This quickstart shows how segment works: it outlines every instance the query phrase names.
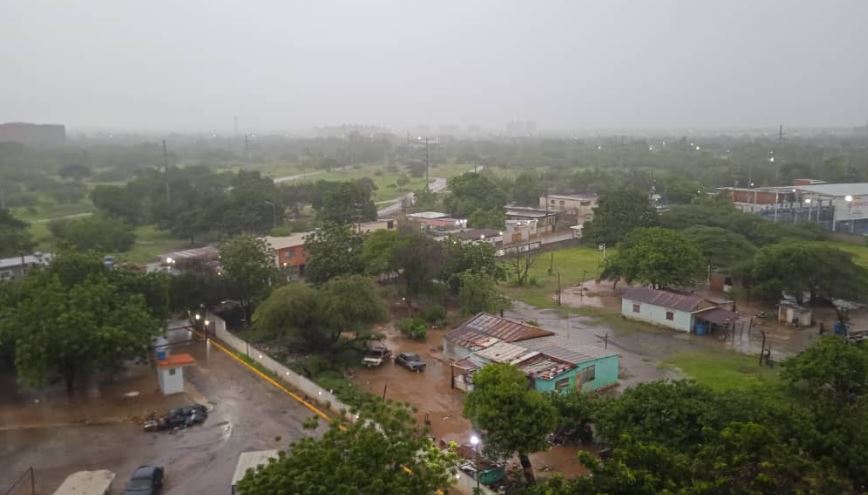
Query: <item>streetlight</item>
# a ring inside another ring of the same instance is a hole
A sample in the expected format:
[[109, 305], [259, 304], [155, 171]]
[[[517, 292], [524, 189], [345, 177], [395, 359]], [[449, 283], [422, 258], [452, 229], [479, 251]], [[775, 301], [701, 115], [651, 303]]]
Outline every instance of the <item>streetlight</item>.
[[479, 447], [480, 440], [477, 435], [473, 434], [470, 438], [470, 442], [474, 449], [474, 462], [475, 466], [476, 488], [476, 492], [479, 493], [480, 491], [480, 477], [479, 454]]
[[205, 336], [206, 342], [208, 339], [208, 328], [211, 322], [210, 320], [205, 319], [203, 323], [204, 334]]
[[270, 206], [272, 210], [272, 228], [276, 228], [276, 208], [275, 204], [270, 201], [265, 200], [262, 204], [266, 204]]
[[853, 196], [851, 195], [846, 195], [845, 197], [845, 201], [848, 202], [852, 202], [853, 200]]

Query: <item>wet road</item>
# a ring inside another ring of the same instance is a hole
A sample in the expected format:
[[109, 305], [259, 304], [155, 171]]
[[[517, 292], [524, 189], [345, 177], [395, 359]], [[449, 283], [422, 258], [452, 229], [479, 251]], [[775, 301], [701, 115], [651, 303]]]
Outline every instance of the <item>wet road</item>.
[[192, 396], [199, 400], [204, 399], [214, 407], [204, 425], [173, 433], [144, 433], [138, 424], [128, 421], [97, 425], [75, 424], [0, 430], [0, 489], [4, 489], [29, 466], [35, 468], [38, 493], [51, 493], [68, 474], [79, 470], [105, 468], [117, 473], [115, 488], [121, 488], [137, 466], [148, 463], [166, 466], [165, 494], [227, 493], [239, 453], [246, 451], [288, 447], [292, 441], [306, 435], [319, 434], [326, 428], [322, 423], [315, 433], [302, 429], [302, 422], [313, 415], [310, 411], [259, 378], [213, 346], [198, 342], [176, 348], [173, 352], [189, 352], [197, 358], [197, 365], [184, 371]]

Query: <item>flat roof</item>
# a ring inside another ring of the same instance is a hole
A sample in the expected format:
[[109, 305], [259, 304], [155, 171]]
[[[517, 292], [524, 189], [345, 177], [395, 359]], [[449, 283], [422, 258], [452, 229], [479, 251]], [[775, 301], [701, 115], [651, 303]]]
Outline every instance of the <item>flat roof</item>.
[[[47, 265], [53, 258], [53, 254], [49, 253], [44, 253], [37, 255], [24, 255], [24, 265]], [[0, 259], [0, 269], [16, 267], [22, 266], [22, 256], [16, 256]]]
[[267, 236], [263, 237], [266, 243], [273, 249], [277, 250], [300, 246], [304, 245], [306, 237], [312, 233], [308, 232], [305, 232], [303, 233], [299, 233], [288, 236]]
[[448, 214], [440, 212], [430, 211], [426, 211], [424, 212], [420, 212], [408, 214], [407, 217], [413, 219], [434, 219], [443, 218], [448, 216]]
[[848, 195], [859, 196], [868, 195], [868, 183], [863, 182], [861, 183], [848, 183], [826, 184], [818, 184], [793, 186], [796, 190], [817, 194], [838, 197], [844, 197]]
[[265, 450], [246, 452], [240, 454], [231, 483], [233, 487], [244, 477], [248, 469], [254, 468], [267, 464], [270, 459], [278, 459], [278, 449]]
[[565, 199], [576, 200], [590, 200], [597, 199], [597, 194], [593, 193], [584, 193], [582, 194], [550, 194], [544, 197], [559, 199], [561, 198]]
[[109, 470], [94, 470], [92, 471], [82, 471], [76, 472], [68, 476], [60, 486], [54, 491], [54, 495], [77, 495], [100, 494], [107, 493], [117, 475]]
[[187, 366], [195, 364], [196, 360], [190, 354], [184, 353], [179, 354], [175, 354], [169, 355], [166, 359], [158, 361], [158, 367], [176, 367]]

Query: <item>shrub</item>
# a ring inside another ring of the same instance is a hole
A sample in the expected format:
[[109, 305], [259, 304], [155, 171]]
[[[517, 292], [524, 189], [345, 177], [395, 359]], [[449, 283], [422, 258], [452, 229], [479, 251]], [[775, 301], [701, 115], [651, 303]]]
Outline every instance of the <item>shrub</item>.
[[434, 305], [426, 308], [421, 314], [421, 318], [430, 324], [437, 324], [441, 322], [445, 319], [446, 313], [442, 306], [438, 305]]
[[425, 340], [427, 333], [427, 325], [424, 320], [417, 318], [405, 318], [399, 321], [398, 326], [399, 331], [406, 337], [416, 340]]

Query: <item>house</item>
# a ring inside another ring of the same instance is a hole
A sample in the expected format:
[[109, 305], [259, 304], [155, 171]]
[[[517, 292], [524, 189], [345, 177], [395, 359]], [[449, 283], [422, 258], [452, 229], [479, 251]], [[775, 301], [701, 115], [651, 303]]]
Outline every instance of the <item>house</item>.
[[267, 236], [263, 238], [275, 253], [275, 264], [280, 268], [291, 271], [299, 276], [303, 276], [305, 267], [307, 260], [307, 254], [304, 248], [305, 241], [310, 232], [294, 234], [289, 236]]
[[528, 377], [529, 385], [541, 392], [561, 392], [574, 389], [586, 391], [597, 390], [617, 384], [619, 375], [619, 354], [609, 351], [570, 343], [566, 345], [550, 340], [556, 338], [553, 333], [539, 328], [480, 313], [444, 336], [444, 356], [455, 358], [450, 365], [452, 387], [465, 391], [473, 390], [473, 373], [491, 363], [504, 363], [514, 365]]
[[445, 357], [456, 360], [463, 359], [472, 353], [489, 347], [500, 341], [511, 343], [534, 338], [553, 335], [553, 333], [538, 327], [510, 320], [485, 313], [479, 313], [451, 331], [446, 333], [443, 338], [443, 352]]
[[215, 262], [219, 259], [219, 251], [217, 247], [213, 246], [203, 246], [205, 247], [195, 248], [167, 253], [160, 255], [160, 265], [165, 268], [181, 270], [200, 264], [211, 264]]
[[33, 269], [38, 267], [47, 266], [53, 258], [53, 254], [49, 253], [45, 253], [35, 252], [34, 254], [0, 259], [0, 281], [20, 278], [24, 276]]
[[598, 205], [598, 195], [591, 193], [586, 194], [564, 195], [553, 194], [540, 196], [539, 201], [539, 208], [575, 216], [576, 216], [581, 224], [593, 217], [593, 209]]
[[493, 246], [498, 247], [503, 244], [504, 232], [496, 229], [467, 229], [461, 231], [454, 235], [454, 237], [463, 243], [469, 243], [482, 242], [491, 244]]
[[380, 230], [394, 230], [396, 227], [395, 220], [384, 218], [369, 222], [364, 222], [353, 226], [353, 229], [358, 233], [365, 234]]
[[720, 306], [711, 301], [693, 294], [683, 294], [644, 287], [637, 287], [626, 290], [622, 297], [622, 306], [621, 315], [628, 319], [636, 320], [685, 332], [701, 335], [716, 329], [730, 329], [741, 317], [736, 313], [724, 308], [728, 301], [723, 301]]
[[539, 222], [535, 219], [525, 220], [509, 219], [505, 221], [504, 244], [509, 245], [522, 244], [537, 241], [540, 233], [538, 228]]
[[507, 205], [505, 209], [505, 215], [508, 220], [535, 220], [537, 223], [537, 229], [539, 233], [545, 233], [554, 232], [558, 217], [558, 213], [553, 211], [542, 209], [512, 205]]

